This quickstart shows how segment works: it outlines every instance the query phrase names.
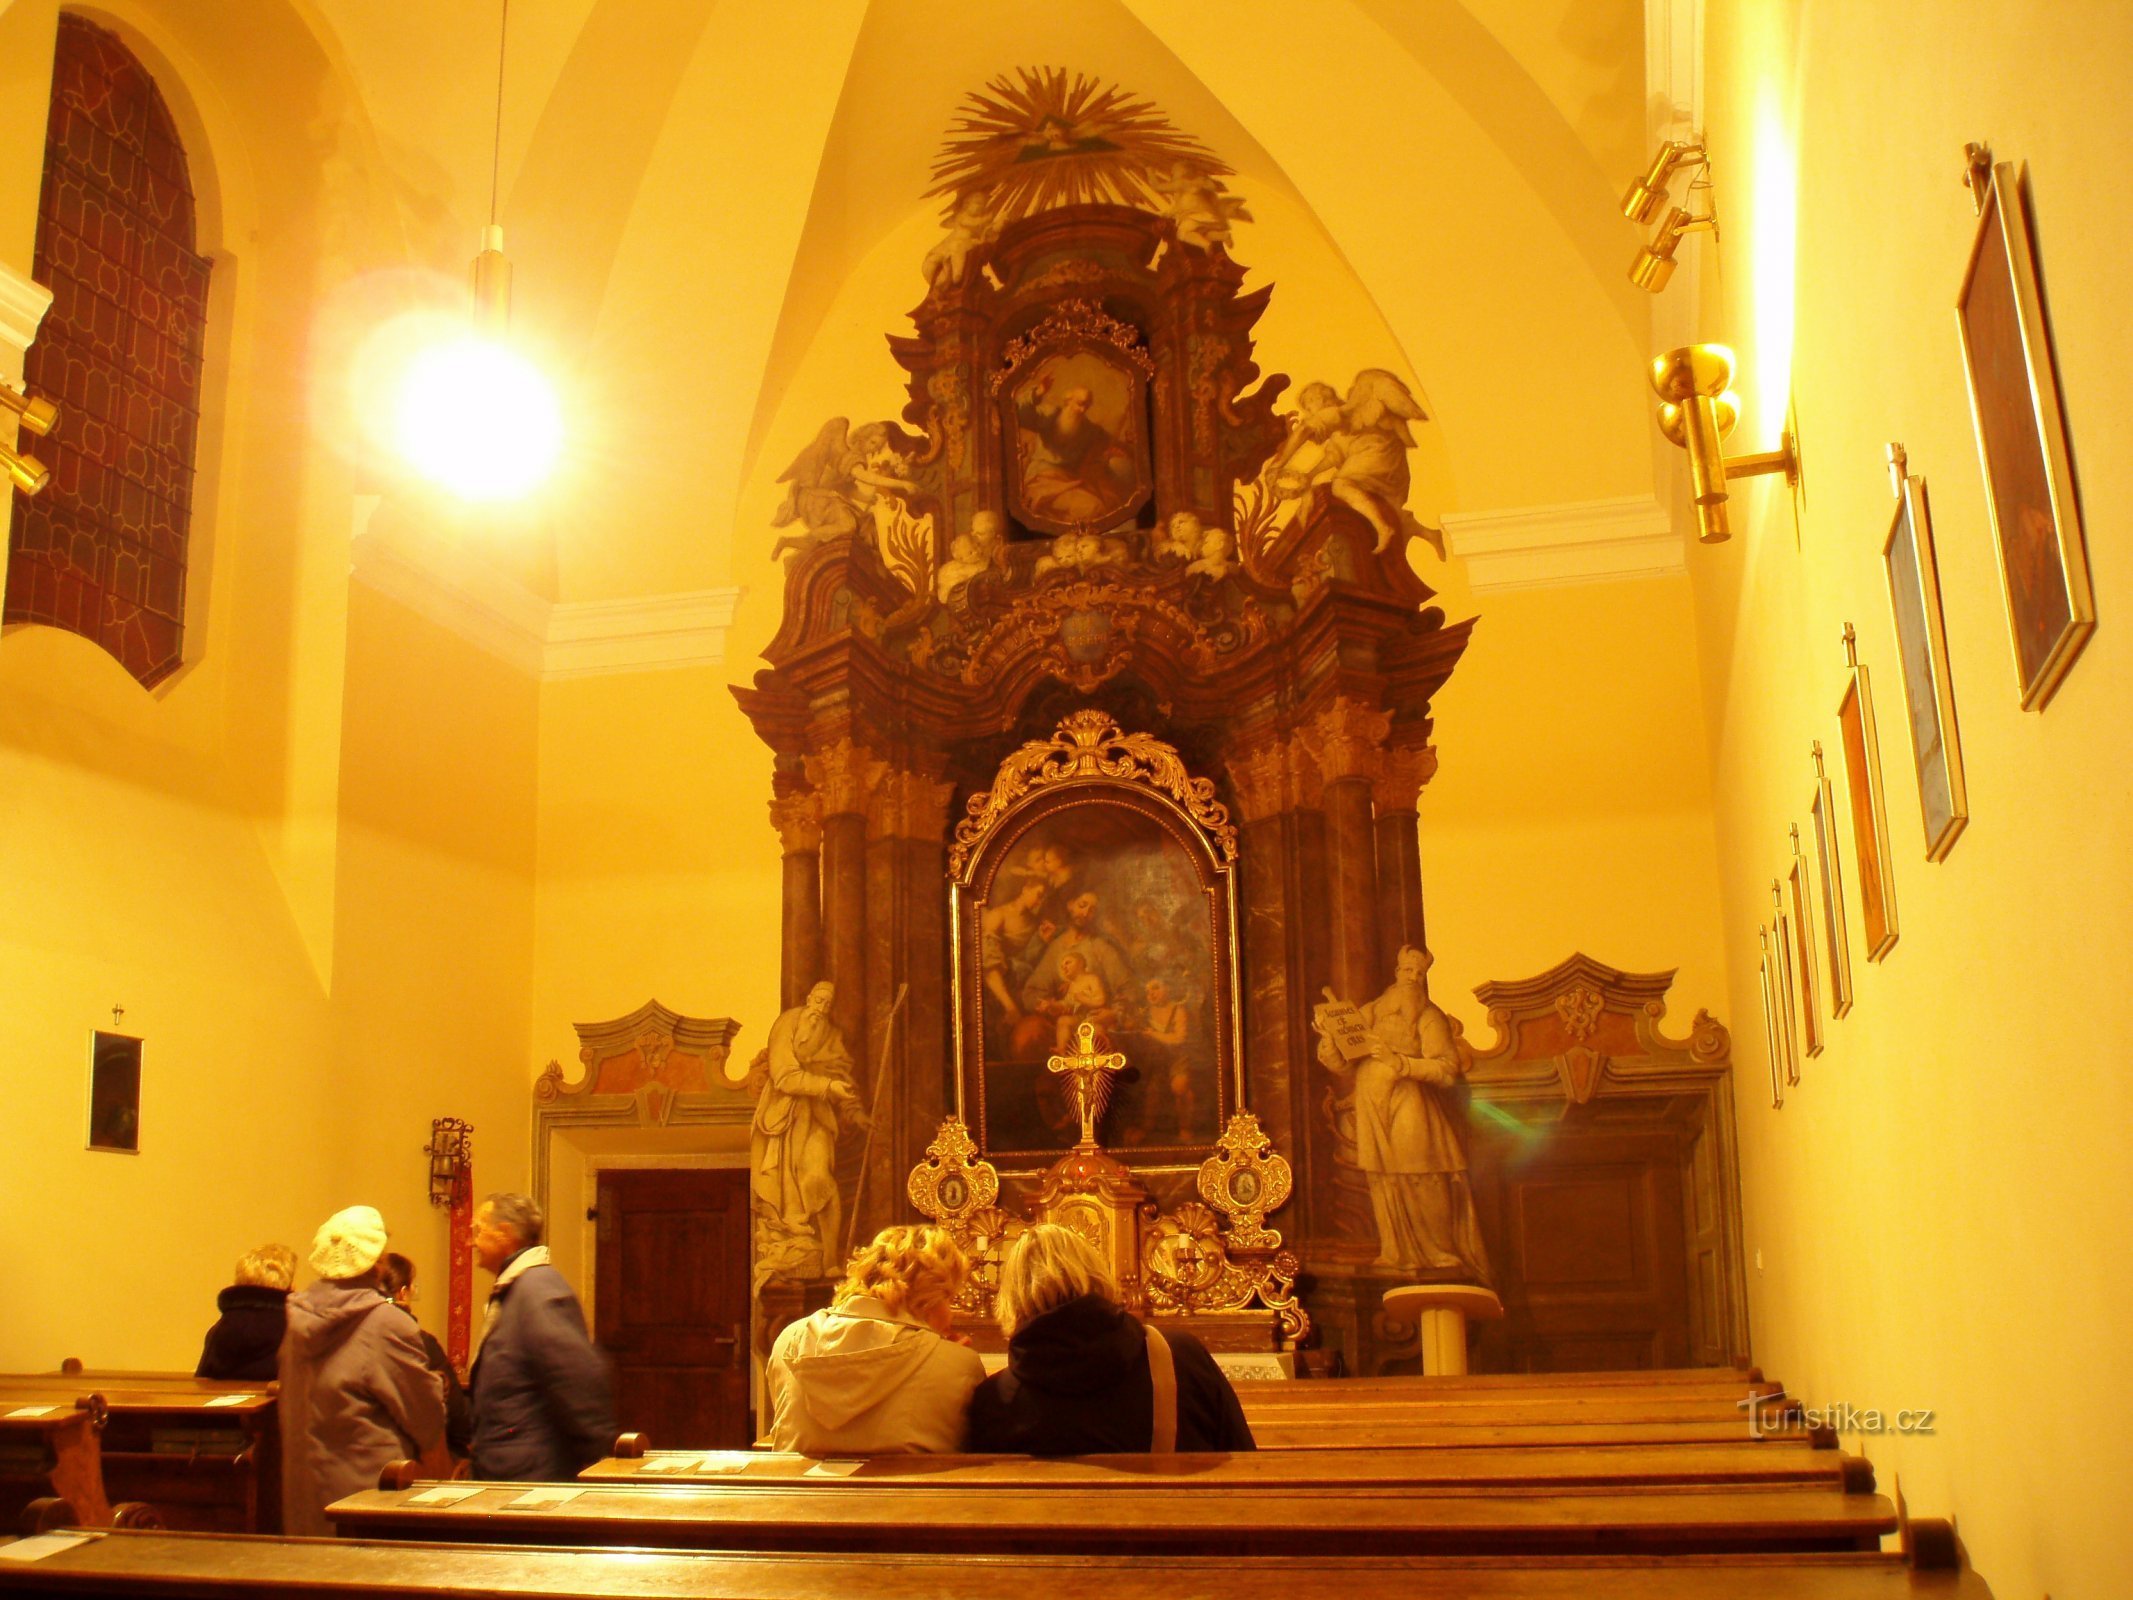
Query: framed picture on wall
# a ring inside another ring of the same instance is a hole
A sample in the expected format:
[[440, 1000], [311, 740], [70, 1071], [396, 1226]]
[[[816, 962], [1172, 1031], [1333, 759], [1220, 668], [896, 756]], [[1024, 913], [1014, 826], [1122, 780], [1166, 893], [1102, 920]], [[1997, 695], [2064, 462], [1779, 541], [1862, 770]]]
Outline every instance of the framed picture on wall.
[[142, 1056], [143, 1041], [137, 1037], [98, 1030], [93, 1033], [89, 1098], [87, 1147], [92, 1150], [126, 1153], [139, 1153]]
[[1893, 886], [1893, 863], [1888, 839], [1877, 730], [1868, 670], [1857, 658], [1855, 629], [1847, 622], [1843, 636], [1849, 677], [1837, 711], [1846, 769], [1846, 789], [1852, 826], [1865, 948], [1869, 962], [1880, 961], [1896, 944], [1899, 932]]
[[2095, 626], [2087, 557], [2023, 191], [2022, 175], [2012, 163], [1998, 163], [1982, 186], [1979, 225], [1957, 298], [1957, 320], [2023, 709], [2043, 709]]
[[1785, 909], [1781, 881], [1773, 879], [1770, 886], [1773, 910], [1771, 941], [1780, 1035], [1783, 1039], [1786, 1083], [1797, 1086], [1801, 1076], [1801, 1041], [1797, 1023], [1799, 991], [1792, 952], [1793, 936]]
[[1791, 826], [1792, 860], [1786, 876], [1786, 912], [1792, 935], [1791, 957], [1798, 977], [1801, 1032], [1804, 1052], [1809, 1058], [1821, 1054], [1825, 1044], [1819, 992], [1820, 983], [1815, 950], [1813, 898], [1808, 879], [1808, 863], [1803, 855], [1798, 826]]
[[1898, 501], [1883, 548], [1899, 662], [1904, 689], [1928, 860], [1943, 860], [1967, 822], [1967, 801], [1933, 540], [1924, 480], [1909, 474], [1901, 445], [1890, 446], [1890, 463]]
[[1840, 855], [1835, 834], [1833, 789], [1826, 772], [1821, 741], [1816, 740], [1812, 752], [1815, 771], [1814, 793], [1810, 808], [1815, 883], [1820, 892], [1821, 928], [1828, 975], [1831, 1016], [1841, 1019], [1851, 1009], [1853, 996]]
[[1784, 1074], [1781, 1061], [1783, 1049], [1777, 1018], [1773, 981], [1770, 930], [1763, 926], [1759, 931], [1760, 957], [1759, 972], [1773, 1108], [1782, 1109], [1784, 1102]]

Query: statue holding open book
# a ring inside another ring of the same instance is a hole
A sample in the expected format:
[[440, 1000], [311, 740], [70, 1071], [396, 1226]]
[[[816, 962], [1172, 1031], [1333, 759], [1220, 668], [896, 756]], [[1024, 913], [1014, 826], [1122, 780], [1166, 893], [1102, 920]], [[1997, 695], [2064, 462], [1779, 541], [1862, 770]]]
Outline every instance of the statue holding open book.
[[1394, 980], [1380, 996], [1359, 1005], [1343, 1002], [1327, 990], [1327, 1001], [1314, 1008], [1313, 1025], [1319, 1036], [1318, 1059], [1340, 1084], [1353, 1109], [1356, 1161], [1366, 1180], [1379, 1239], [1378, 1264], [1426, 1281], [1489, 1284], [1489, 1270], [1468, 1183], [1468, 1166], [1456, 1095], [1467, 1066], [1468, 1055], [1449, 1017], [1429, 999], [1426, 976], [1433, 957], [1410, 945], [1399, 952]]

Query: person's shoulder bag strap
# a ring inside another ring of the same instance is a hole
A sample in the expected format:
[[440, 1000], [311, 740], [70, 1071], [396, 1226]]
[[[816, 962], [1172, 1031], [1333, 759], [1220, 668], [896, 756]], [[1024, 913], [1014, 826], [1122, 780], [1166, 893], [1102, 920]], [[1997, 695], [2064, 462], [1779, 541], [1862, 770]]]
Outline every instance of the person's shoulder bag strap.
[[1178, 1427], [1177, 1383], [1172, 1353], [1161, 1333], [1154, 1326], [1146, 1326], [1145, 1330], [1153, 1395], [1153, 1422], [1151, 1452], [1157, 1454], [1175, 1453]]

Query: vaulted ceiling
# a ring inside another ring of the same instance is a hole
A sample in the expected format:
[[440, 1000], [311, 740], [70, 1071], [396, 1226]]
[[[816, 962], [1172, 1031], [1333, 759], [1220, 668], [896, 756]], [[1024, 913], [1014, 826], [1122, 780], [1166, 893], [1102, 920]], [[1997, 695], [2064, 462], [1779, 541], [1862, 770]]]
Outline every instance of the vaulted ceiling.
[[[1638, 0], [1274, 0], [813, 0], [802, 9], [753, 0], [520, 0], [510, 11], [498, 193], [516, 280], [516, 327], [566, 376], [574, 414], [572, 466], [526, 518], [552, 540], [557, 597], [589, 600], [762, 580], [776, 472], [832, 410], [888, 415], [899, 397], [881, 340], [921, 296], [918, 260], [938, 232], [938, 201], [922, 200], [935, 151], [965, 94], [1017, 66], [1059, 65], [1131, 88], [1238, 169], [1232, 188], [1257, 209], [1233, 253], [1276, 283], [1277, 367], [1338, 382], [1371, 362], [1406, 373], [1435, 419], [1426, 514], [1576, 503], [1652, 493], [1649, 421], [1639, 371], [1649, 338], [1649, 304], [1621, 272], [1634, 241], [1613, 204], [1645, 146], [1644, 9]], [[310, 0], [300, 11], [344, 80], [366, 132], [358, 144], [392, 223], [369, 257], [459, 276], [488, 217], [499, 18], [486, 4], [405, 8], [358, 0]]]

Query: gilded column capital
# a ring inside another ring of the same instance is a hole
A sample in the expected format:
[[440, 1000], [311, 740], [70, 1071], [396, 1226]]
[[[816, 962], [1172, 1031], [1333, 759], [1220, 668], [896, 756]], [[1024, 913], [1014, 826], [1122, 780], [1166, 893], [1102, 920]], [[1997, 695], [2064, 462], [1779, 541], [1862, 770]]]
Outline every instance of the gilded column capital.
[[1303, 735], [1323, 782], [1332, 783], [1355, 778], [1375, 781], [1382, 767], [1385, 741], [1391, 731], [1391, 714], [1342, 695], [1311, 721]]
[[947, 834], [949, 805], [956, 788], [952, 780], [933, 778], [921, 772], [893, 769], [883, 772], [874, 787], [869, 808], [869, 834], [878, 838], [899, 838], [927, 842], [943, 842]]
[[1287, 741], [1277, 738], [1236, 753], [1226, 764], [1241, 820], [1248, 823], [1276, 815], [1288, 807], [1291, 792], [1290, 773], [1291, 758]]
[[822, 807], [820, 794], [804, 789], [773, 797], [768, 808], [772, 826], [779, 834], [783, 855], [812, 853], [820, 848], [822, 833]]
[[1422, 790], [1436, 773], [1439, 758], [1433, 745], [1415, 746], [1393, 746], [1385, 750], [1379, 769], [1373, 779], [1373, 802], [1377, 814], [1415, 810]]
[[866, 815], [870, 796], [888, 767], [882, 758], [847, 736], [803, 757], [803, 765], [809, 784], [820, 796], [822, 817], [844, 815]]

